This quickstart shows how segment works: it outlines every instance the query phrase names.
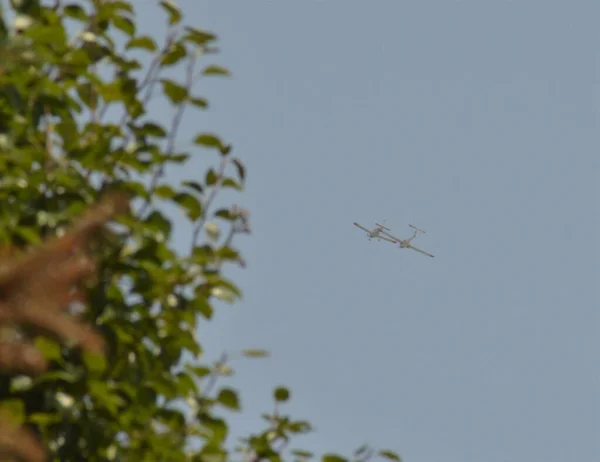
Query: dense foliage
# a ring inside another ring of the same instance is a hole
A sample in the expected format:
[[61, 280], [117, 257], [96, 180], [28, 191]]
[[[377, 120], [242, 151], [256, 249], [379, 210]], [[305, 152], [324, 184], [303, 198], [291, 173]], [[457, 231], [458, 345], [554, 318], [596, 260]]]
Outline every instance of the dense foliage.
[[[13, 0], [11, 10], [2, 12], [0, 27], [0, 244], [22, 258], [10, 257], [0, 270], [0, 307], [1, 335], [0, 418], [6, 428], [0, 437], [0, 449], [34, 460], [44, 460], [28, 440], [17, 439], [35, 437], [53, 461], [112, 461], [272, 460], [306, 460], [314, 456], [289, 444], [295, 435], [312, 431], [309, 422], [283, 415], [277, 405], [288, 400], [290, 392], [281, 386], [273, 390], [274, 409], [264, 416], [264, 429], [238, 443], [228, 441], [228, 424], [219, 409], [242, 410], [238, 393], [217, 379], [230, 373], [226, 355], [214, 365], [203, 362], [202, 347], [196, 335], [198, 323], [212, 319], [214, 299], [233, 302], [241, 296], [238, 287], [224, 276], [225, 264], [245, 265], [233, 242], [238, 234], [249, 232], [248, 211], [234, 205], [215, 210], [215, 196], [223, 189], [243, 190], [245, 165], [232, 154], [231, 146], [212, 133], [196, 133], [192, 148], [214, 153], [215, 166], [208, 168], [201, 181], [196, 177], [175, 185], [165, 182], [165, 170], [171, 165], [184, 165], [194, 152], [176, 150], [178, 131], [185, 110], [206, 110], [208, 100], [194, 93], [194, 83], [202, 78], [229, 74], [223, 67], [199, 64], [217, 50], [215, 34], [183, 24], [183, 14], [173, 2], [160, 2], [170, 29], [164, 41], [138, 33], [133, 5], [126, 1], [91, 0], [53, 3], [47, 6], [37, 0]], [[171, 242], [172, 221], [164, 212], [164, 202], [177, 206], [188, 220], [194, 235], [188, 254], [177, 254]], [[163, 127], [148, 110], [149, 100], [157, 95], [166, 98], [176, 111], [170, 125]], [[73, 240], [91, 222], [97, 227], [116, 211], [120, 211], [98, 239]], [[93, 204], [124, 195], [131, 199], [129, 208], [112, 207], [104, 216]], [[328, 461], [369, 459], [376, 452], [364, 446], [348, 459], [333, 455], [322, 456]], [[78, 285], [82, 299], [69, 289], [88, 272], [93, 258], [95, 275]], [[53, 310], [17, 315], [28, 308], [35, 295], [36, 307], [52, 304]], [[92, 207], [79, 226], [67, 232], [80, 215]], [[246, 357], [264, 356], [265, 351], [247, 350]], [[378, 451], [383, 457], [398, 459], [391, 451]], [[61, 303], [72, 315], [63, 315], [56, 309]], [[91, 257], [78, 260], [84, 246]], [[147, 52], [149, 65], [138, 57]], [[102, 349], [91, 340], [102, 338]], [[72, 319], [78, 312], [82, 325]], [[38, 367], [31, 367], [32, 353]]]

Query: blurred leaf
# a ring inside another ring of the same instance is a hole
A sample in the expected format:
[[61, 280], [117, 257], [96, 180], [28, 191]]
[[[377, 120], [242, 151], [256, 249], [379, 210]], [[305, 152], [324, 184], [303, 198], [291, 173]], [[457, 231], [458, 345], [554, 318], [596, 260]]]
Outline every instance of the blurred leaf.
[[224, 442], [227, 437], [228, 431], [228, 427], [226, 423], [223, 419], [217, 418], [212, 417], [207, 415], [203, 415], [201, 421], [202, 421], [202, 425], [206, 431], [207, 437], [210, 440], [214, 443], [219, 443]]
[[153, 52], [157, 50], [157, 46], [155, 41], [151, 37], [146, 35], [135, 37], [129, 40], [124, 48], [128, 49], [135, 49], [133, 48], [144, 49]]
[[223, 67], [215, 65], [211, 65], [211, 66], [206, 67], [203, 72], [203, 75], [213, 75], [230, 76], [231, 74], [229, 70]]
[[293, 433], [304, 434], [309, 432], [312, 431], [312, 425], [307, 421], [293, 421], [295, 422], [291, 422], [288, 426], [288, 430]]
[[170, 0], [162, 0], [160, 3], [161, 7], [166, 10], [169, 15], [169, 25], [177, 24], [181, 21], [182, 17], [180, 10], [176, 3]]
[[236, 392], [232, 390], [227, 388], [220, 389], [217, 399], [217, 401], [227, 408], [235, 410], [241, 410], [238, 396]]
[[203, 188], [202, 185], [197, 182], [193, 181], [184, 181], [183, 180], [182, 185], [194, 190], [200, 194], [204, 193], [203, 192]]
[[196, 144], [208, 148], [216, 149], [221, 150], [225, 147], [223, 143], [220, 138], [216, 135], [212, 133], [203, 133], [195, 137], [194, 142]]
[[112, 21], [116, 28], [126, 33], [127, 35], [131, 36], [135, 35], [136, 27], [132, 20], [126, 17], [122, 16], [113, 16]]
[[106, 358], [103, 354], [93, 353], [95, 352], [84, 351], [83, 354], [84, 363], [89, 370], [96, 373], [100, 373], [105, 371], [107, 366]]
[[191, 104], [197, 107], [204, 109], [208, 108], [208, 102], [205, 98], [199, 97], [191, 97], [189, 100]]
[[206, 185], [208, 186], [212, 186], [216, 184], [219, 178], [217, 174], [213, 168], [210, 168], [207, 172], [205, 180]]
[[135, 131], [139, 134], [154, 136], [159, 137], [166, 137], [166, 130], [159, 125], [154, 123], [149, 122], [144, 124], [139, 128]]
[[269, 356], [269, 352], [265, 350], [259, 349], [247, 349], [243, 350], [242, 354], [247, 357], [254, 358], [268, 357]]
[[235, 158], [236, 159], [232, 159], [232, 161], [237, 169], [240, 180], [243, 181], [245, 180], [245, 167], [244, 165], [239, 159]]
[[314, 455], [313, 453], [309, 451], [303, 450], [293, 449], [295, 450], [291, 450], [291, 454], [295, 456], [300, 458], [307, 459], [314, 457]]
[[228, 221], [232, 221], [236, 218], [231, 212], [229, 209], [220, 209], [216, 211], [214, 215], [217, 217], [221, 218]]
[[36, 245], [40, 243], [41, 241], [39, 234], [35, 229], [29, 227], [25, 227], [21, 226], [16, 229], [16, 233], [27, 242], [30, 244]]
[[185, 100], [188, 95], [188, 91], [182, 86], [170, 80], [166, 79], [161, 79], [162, 86], [164, 92], [174, 104], [178, 104]]
[[221, 186], [224, 188], [230, 188], [235, 189], [239, 191], [243, 190], [242, 186], [235, 181], [234, 179], [230, 178], [226, 178], [222, 181]]
[[96, 109], [98, 104], [98, 96], [97, 92], [93, 88], [91, 82], [85, 82], [78, 86], [77, 87], [77, 93], [82, 102], [92, 109]]
[[402, 460], [398, 454], [392, 451], [388, 450], [380, 450], [378, 453], [379, 456], [392, 460], [399, 462]]
[[201, 378], [210, 375], [211, 371], [211, 369], [207, 367], [200, 367], [188, 366], [188, 369], [196, 375], [196, 377]]
[[34, 413], [27, 418], [27, 422], [35, 424], [42, 426], [42, 427], [60, 423], [63, 421], [63, 417], [57, 413]]
[[35, 339], [34, 343], [36, 348], [41, 352], [44, 357], [49, 360], [57, 360], [61, 359], [61, 349], [58, 343], [48, 338], [39, 336]]
[[325, 454], [322, 458], [322, 462], [347, 462], [347, 459], [337, 455], [333, 454]]
[[64, 10], [65, 16], [82, 21], [88, 21], [88, 16], [85, 11], [80, 5], [74, 4], [64, 5]]
[[165, 67], [174, 65], [181, 61], [187, 55], [185, 47], [178, 43], [172, 45], [169, 49], [163, 56], [161, 59], [161, 65]]
[[290, 397], [290, 393], [288, 389], [284, 387], [277, 387], [274, 391], [273, 395], [275, 400], [278, 402], [284, 402], [288, 401]]
[[201, 216], [202, 212], [202, 206], [198, 199], [192, 195], [188, 193], [177, 193], [173, 198], [174, 202], [178, 203], [187, 213], [188, 218], [192, 221], [197, 220]]
[[159, 185], [154, 191], [155, 194], [159, 197], [167, 199], [171, 199], [176, 196], [177, 193], [175, 192], [173, 188], [167, 185]]
[[204, 45], [207, 43], [216, 39], [216, 36], [212, 33], [195, 28], [193, 27], [187, 26], [183, 29], [185, 29], [186, 33], [185, 37], [186, 39], [195, 43], [198, 45]]

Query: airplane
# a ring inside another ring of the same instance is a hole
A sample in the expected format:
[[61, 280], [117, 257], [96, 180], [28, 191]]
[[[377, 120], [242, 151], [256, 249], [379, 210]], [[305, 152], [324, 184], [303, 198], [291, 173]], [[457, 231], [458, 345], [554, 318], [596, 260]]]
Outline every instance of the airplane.
[[410, 248], [414, 250], [430, 257], [434, 257], [434, 255], [428, 253], [422, 250], [411, 245], [411, 241], [415, 238], [418, 232], [426, 233], [425, 231], [416, 227], [411, 224], [408, 225], [415, 230], [413, 235], [409, 238], [404, 240], [396, 237], [392, 235], [388, 232], [383, 230], [381, 232], [390, 238], [394, 239], [394, 243], [398, 243], [400, 248]]
[[367, 233], [369, 241], [373, 238], [377, 238], [379, 240], [383, 239], [384, 240], [395, 244], [395, 241], [382, 236], [381, 235], [384, 229], [389, 231], [390, 229], [380, 224], [376, 223], [377, 227], [371, 230], [367, 229], [355, 221], [353, 224]]

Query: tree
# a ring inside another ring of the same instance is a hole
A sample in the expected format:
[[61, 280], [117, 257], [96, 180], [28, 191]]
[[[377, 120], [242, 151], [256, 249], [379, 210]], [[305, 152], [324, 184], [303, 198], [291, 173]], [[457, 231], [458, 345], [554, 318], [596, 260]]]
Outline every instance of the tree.
[[[224, 276], [227, 264], [245, 265], [234, 245], [237, 235], [249, 232], [249, 212], [235, 205], [214, 210], [215, 196], [223, 189], [243, 190], [246, 166], [232, 154], [232, 147], [215, 134], [199, 132], [192, 140], [196, 148], [214, 152], [217, 165], [208, 168], [202, 182], [192, 178], [177, 185], [165, 183], [164, 174], [169, 165], [185, 164], [193, 153], [176, 149], [178, 130], [185, 110], [206, 110], [208, 100], [194, 93], [194, 83], [200, 78], [228, 74], [229, 70], [210, 64], [198, 70], [200, 59], [217, 52], [215, 34], [184, 24], [181, 10], [171, 1], [160, 1], [170, 28], [164, 43], [138, 33], [132, 4], [126, 1], [92, 0], [45, 6], [38, 0], [14, 0], [12, 15], [3, 13], [0, 24], [0, 244], [7, 249], [0, 271], [0, 368], [0, 450], [25, 459], [73, 461], [197, 461], [245, 458], [252, 460], [282, 460], [284, 453], [295, 460], [311, 459], [311, 453], [287, 447], [294, 436], [311, 431], [310, 422], [283, 415], [277, 407], [291, 397], [287, 387], [274, 388], [274, 410], [265, 416], [265, 428], [233, 447], [227, 440], [228, 426], [219, 409], [242, 410], [237, 391], [219, 383], [229, 370], [227, 355], [215, 364], [201, 363], [202, 346], [195, 334], [198, 323], [212, 319], [214, 298], [234, 303], [241, 295], [235, 284]], [[193, 240], [188, 254], [178, 255], [170, 240], [172, 221], [163, 211], [165, 202], [177, 206], [191, 225]], [[158, 95], [167, 99], [176, 111], [170, 126], [161, 126], [148, 110], [149, 100]], [[364, 461], [376, 452], [361, 446], [351, 459]], [[146, 68], [132, 53], [144, 52], [153, 58]], [[183, 69], [184, 80], [164, 76], [170, 69]], [[264, 356], [267, 352], [252, 350], [241, 352], [247, 357]], [[332, 454], [321, 457], [330, 462], [347, 459]], [[385, 458], [399, 460], [392, 451], [378, 451]], [[91, 231], [104, 230], [93, 239]]]

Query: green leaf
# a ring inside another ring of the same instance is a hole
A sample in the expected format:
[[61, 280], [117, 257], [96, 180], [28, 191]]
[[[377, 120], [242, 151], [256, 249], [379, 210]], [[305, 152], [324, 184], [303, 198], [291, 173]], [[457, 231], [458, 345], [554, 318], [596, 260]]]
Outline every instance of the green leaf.
[[291, 449], [291, 454], [297, 457], [306, 459], [314, 457], [314, 453], [304, 450], [293, 449], [292, 451]]
[[40, 336], [35, 339], [34, 343], [35, 347], [39, 350], [46, 359], [51, 360], [57, 360], [61, 359], [61, 350], [60, 345], [56, 342], [50, 339], [45, 337]]
[[189, 99], [189, 100], [191, 104], [197, 107], [204, 109], [208, 108], [208, 102], [205, 98], [197, 97], [193, 97]]
[[183, 180], [182, 185], [191, 189], [194, 190], [200, 194], [202, 194], [204, 190], [204, 189], [200, 183], [193, 181], [184, 181]]
[[105, 371], [107, 367], [106, 357], [102, 354], [95, 353], [90, 351], [83, 351], [83, 359], [86, 366], [89, 370], [96, 373], [100, 373]]
[[96, 109], [98, 104], [98, 93], [94, 89], [90, 82], [86, 82], [77, 86], [76, 90], [79, 97], [84, 104], [92, 109]]
[[134, 36], [136, 29], [135, 23], [130, 19], [126, 17], [122, 16], [112, 16], [112, 20], [115, 27], [130, 36]]
[[238, 396], [236, 392], [228, 388], [224, 388], [220, 390], [217, 399], [217, 401], [224, 406], [230, 409], [237, 410], [241, 409]]
[[222, 150], [225, 146], [224, 144], [218, 136], [212, 133], [203, 133], [195, 137], [194, 142], [196, 144], [208, 148]]
[[307, 421], [294, 421], [296, 422], [291, 422], [288, 426], [288, 430], [293, 433], [302, 434], [308, 433], [308, 432], [312, 431], [312, 425]]
[[220, 209], [216, 211], [214, 215], [225, 220], [230, 221], [234, 220], [236, 218], [229, 209]]
[[178, 43], [171, 45], [170, 49], [165, 53], [161, 59], [161, 65], [164, 67], [171, 66], [176, 64], [184, 58], [185, 58], [187, 54], [186, 50], [184, 46]]
[[160, 137], [166, 137], [166, 130], [158, 124], [147, 122], [142, 125], [137, 131], [137, 133], [151, 136]]
[[42, 241], [37, 230], [33, 228], [20, 226], [15, 230], [17, 234], [27, 242], [27, 243], [35, 245], [39, 244]]
[[74, 4], [70, 4], [65, 6], [63, 10], [65, 15], [65, 16], [82, 21], [87, 21], [89, 20], [88, 16], [85, 11], [80, 5]]
[[401, 462], [401, 457], [396, 453], [390, 450], [380, 450], [378, 453], [379, 456], [389, 459], [394, 461]]
[[185, 100], [188, 95], [188, 91], [182, 86], [168, 79], [161, 79], [160, 82], [162, 83], [163, 91], [167, 96], [174, 104], [178, 104]]
[[288, 401], [290, 397], [290, 393], [288, 389], [286, 387], [282, 387], [280, 386], [275, 389], [273, 394], [274, 398], [277, 402], [283, 402]]
[[154, 190], [154, 194], [158, 196], [159, 197], [167, 199], [172, 199], [177, 194], [172, 187], [171, 187], [167, 185], [160, 185]]
[[216, 40], [217, 36], [212, 33], [195, 28], [193, 27], [187, 26], [184, 28], [187, 33], [184, 37], [185, 39], [194, 43], [198, 45], [204, 45], [209, 42]]
[[171, 231], [172, 226], [171, 223], [164, 215], [157, 211], [153, 211], [145, 220], [146, 230], [160, 233], [165, 236], [165, 238], [169, 236]]
[[243, 190], [243, 187], [234, 180], [235, 179], [229, 178], [225, 178], [222, 182], [221, 186], [224, 188], [231, 188], [235, 189], [239, 191]]
[[212, 186], [216, 184], [218, 180], [218, 176], [214, 169], [210, 168], [207, 172], [205, 180], [206, 185], [208, 186]]
[[212, 417], [207, 415], [203, 415], [200, 419], [205, 430], [207, 435], [207, 439], [214, 443], [221, 443], [225, 441], [227, 437], [228, 431], [228, 427], [226, 423], [223, 419], [217, 418]]
[[112, 391], [107, 382], [96, 380], [88, 380], [89, 393], [97, 402], [114, 416], [119, 412], [119, 408], [125, 404], [125, 400]]
[[52, 414], [50, 413], [35, 413], [28, 416], [27, 422], [42, 426], [46, 426], [59, 423], [63, 421], [63, 417], [57, 413]]
[[157, 51], [157, 46], [155, 41], [151, 37], [146, 35], [135, 37], [128, 41], [125, 47], [127, 50], [135, 48], [144, 49], [153, 52]]
[[229, 70], [223, 67], [216, 65], [213, 65], [206, 67], [203, 72], [203, 75], [213, 75], [230, 76], [231, 74]]
[[196, 220], [201, 216], [202, 212], [202, 206], [198, 199], [192, 195], [188, 193], [178, 193], [173, 197], [173, 201], [180, 205], [184, 209], [186, 210], [188, 218], [192, 221]]
[[325, 454], [322, 458], [322, 462], [347, 462], [347, 459], [337, 455], [333, 454]]
[[242, 351], [243, 355], [250, 358], [258, 358], [267, 357], [269, 356], [269, 352], [265, 350], [261, 349], [246, 349]]
[[180, 396], [187, 396], [191, 393], [194, 394], [198, 394], [198, 390], [196, 384], [192, 378], [188, 374], [184, 373], [178, 373], [177, 378], [178, 385], [177, 390]]
[[35, 384], [38, 386], [44, 383], [51, 382], [59, 381], [63, 381], [69, 383], [75, 383], [81, 379], [81, 372], [73, 370], [68, 371], [62, 370], [55, 370], [53, 371], [47, 372], [40, 376], [35, 378]]
[[201, 366], [195, 367], [197, 366], [187, 366], [188, 370], [194, 373], [197, 378], [202, 378], [211, 374], [211, 370], [209, 367]]
[[242, 182], [245, 180], [245, 166], [239, 159], [235, 158], [232, 161], [236, 168], [238, 172], [239, 177]]
[[160, 2], [161, 7], [166, 10], [169, 15], [169, 25], [177, 24], [181, 21], [182, 17], [181, 11], [177, 5], [173, 1], [169, 0], [164, 0]]
[[196, 312], [201, 315], [208, 320], [212, 319], [214, 311], [211, 305], [206, 298], [204, 298], [201, 293], [198, 298], [190, 301], [189, 306]]

